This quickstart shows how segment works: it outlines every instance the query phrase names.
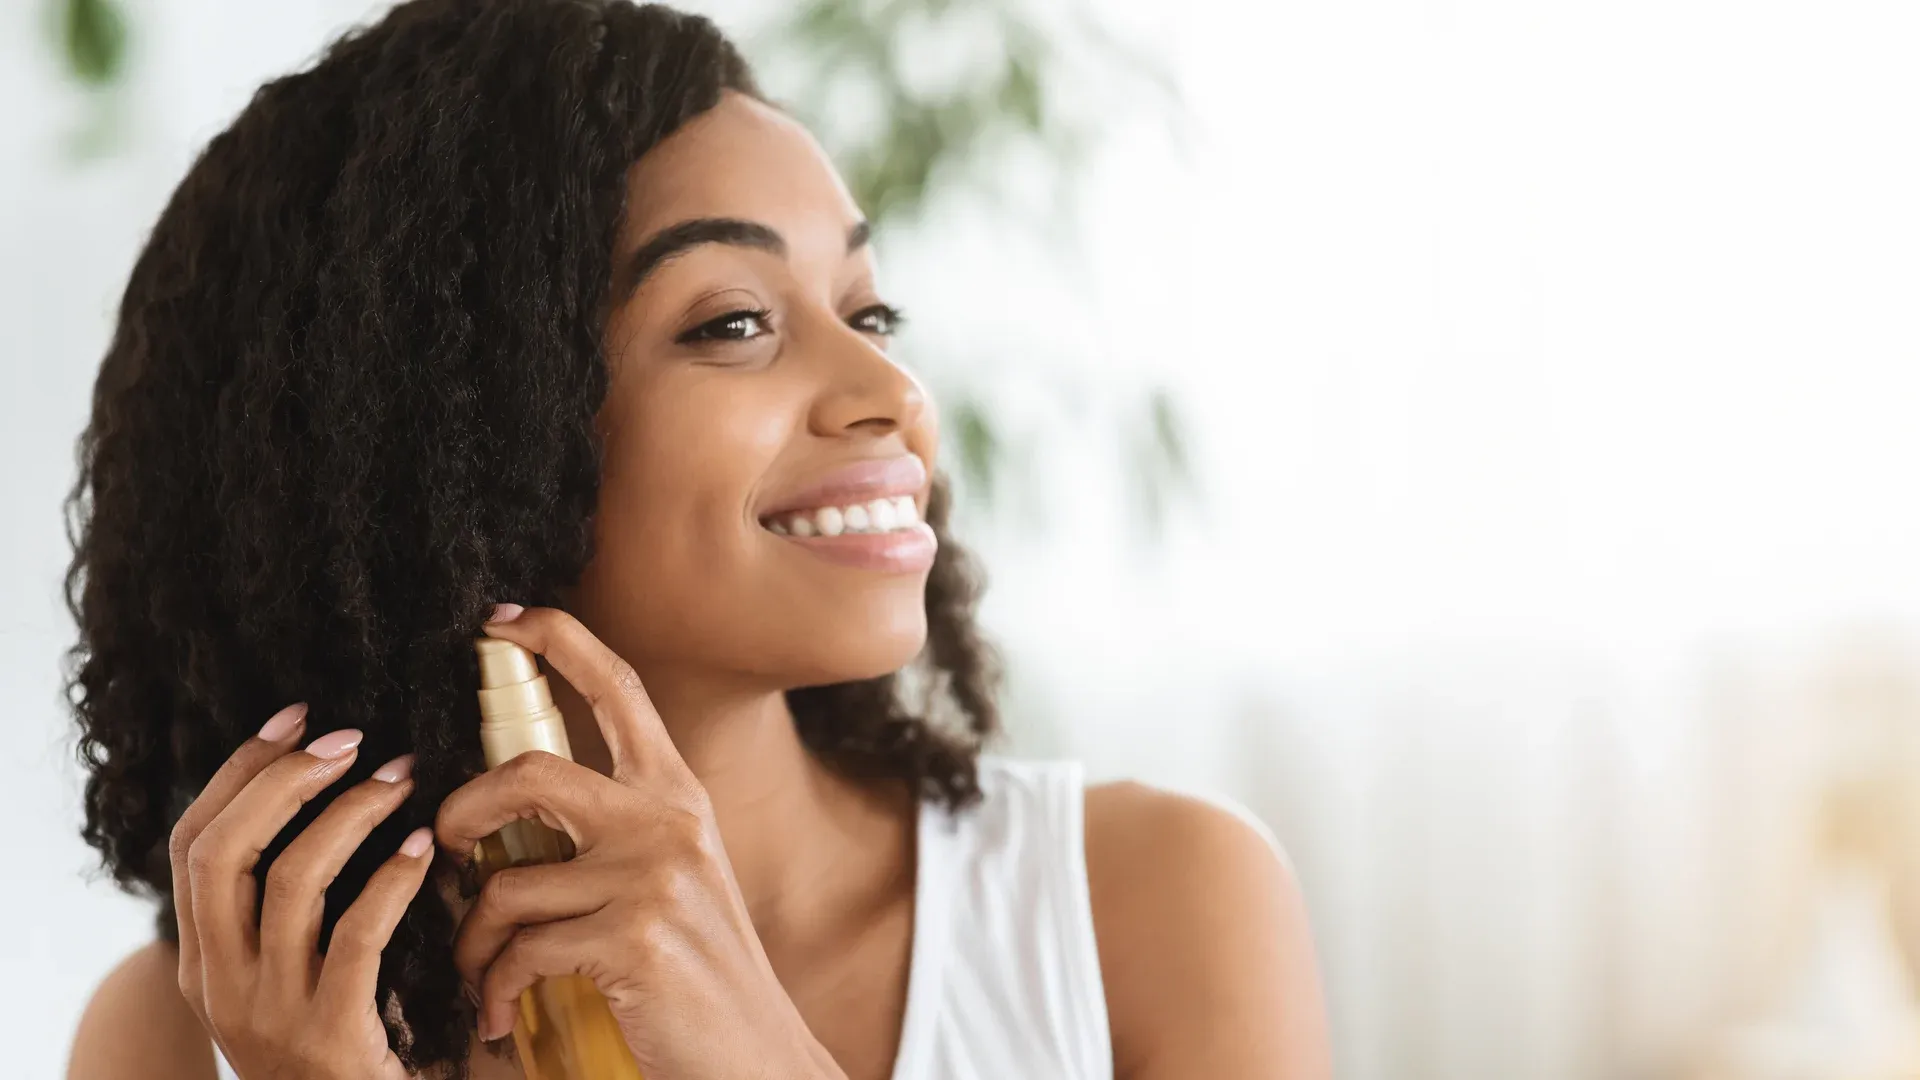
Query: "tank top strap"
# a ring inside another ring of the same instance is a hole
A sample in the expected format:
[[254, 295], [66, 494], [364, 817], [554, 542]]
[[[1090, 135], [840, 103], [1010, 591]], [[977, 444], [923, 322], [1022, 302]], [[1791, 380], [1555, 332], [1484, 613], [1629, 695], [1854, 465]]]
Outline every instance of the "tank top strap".
[[930, 802], [922, 807], [918, 839], [915, 925], [907, 1009], [893, 1080], [979, 1080], [1017, 1075], [1111, 1080], [1111, 1044], [1086, 871], [1084, 839], [1084, 773], [1078, 761], [1025, 761], [988, 756], [979, 763], [981, 799], [956, 814]]

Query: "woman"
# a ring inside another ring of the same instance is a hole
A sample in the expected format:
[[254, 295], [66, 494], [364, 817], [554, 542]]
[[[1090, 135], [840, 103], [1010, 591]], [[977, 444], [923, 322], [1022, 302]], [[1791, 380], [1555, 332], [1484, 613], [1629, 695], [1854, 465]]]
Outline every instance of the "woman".
[[[313, 69], [269, 83], [194, 164], [133, 271], [98, 383], [73, 502], [81, 521], [67, 589], [80, 629], [69, 685], [89, 769], [86, 833], [121, 882], [159, 896], [161, 937], [109, 975], [81, 1020], [70, 1076], [278, 1079], [518, 1075], [499, 1047], [520, 991], [538, 977], [581, 972], [600, 986], [646, 1077], [1319, 1077], [1327, 1072], [1324, 1023], [1302, 903], [1284, 860], [1259, 828], [1216, 806], [1130, 783], [1082, 788], [1078, 769], [980, 756], [995, 727], [991, 655], [973, 630], [973, 577], [945, 528], [933, 405], [886, 351], [900, 315], [883, 300], [860, 212], [814, 139], [759, 92], [746, 66], [708, 21], [662, 7], [569, 0], [416, 0], [333, 46]], [[484, 630], [546, 656], [578, 763], [536, 753], [480, 773], [472, 636]], [[572, 862], [501, 872], [469, 905], [458, 874], [479, 837], [532, 815], [572, 835]]]

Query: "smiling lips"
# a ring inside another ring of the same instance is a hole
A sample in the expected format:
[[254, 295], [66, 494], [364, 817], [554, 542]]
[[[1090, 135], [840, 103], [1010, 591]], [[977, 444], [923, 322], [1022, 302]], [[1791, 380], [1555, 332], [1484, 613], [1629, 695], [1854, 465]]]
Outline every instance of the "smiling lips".
[[779, 500], [759, 514], [760, 523], [768, 532], [829, 561], [851, 567], [899, 573], [925, 571], [932, 563], [938, 544], [931, 528], [922, 521], [918, 498], [927, 488], [927, 471], [919, 456], [909, 454], [891, 458], [862, 461], [833, 471], [800, 491]]

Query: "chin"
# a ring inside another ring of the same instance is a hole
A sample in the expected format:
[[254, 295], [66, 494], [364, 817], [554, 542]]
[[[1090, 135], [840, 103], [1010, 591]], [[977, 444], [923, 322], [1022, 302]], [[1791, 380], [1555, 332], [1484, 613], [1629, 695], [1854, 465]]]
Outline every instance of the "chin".
[[796, 642], [797, 659], [803, 661], [794, 669], [795, 687], [824, 685], [865, 680], [888, 675], [907, 667], [921, 652], [927, 641], [927, 621], [923, 603], [916, 602], [910, 606], [896, 605], [889, 610], [869, 611], [860, 616], [816, 620], [803, 642]]

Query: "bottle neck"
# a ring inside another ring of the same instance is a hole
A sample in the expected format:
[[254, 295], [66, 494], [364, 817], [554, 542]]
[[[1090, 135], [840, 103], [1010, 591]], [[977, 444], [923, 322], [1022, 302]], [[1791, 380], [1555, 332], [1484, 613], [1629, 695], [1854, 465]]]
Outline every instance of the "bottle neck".
[[479, 691], [481, 717], [480, 736], [487, 767], [493, 769], [524, 752], [540, 750], [573, 760], [562, 714], [552, 702], [544, 676], [533, 680]]

